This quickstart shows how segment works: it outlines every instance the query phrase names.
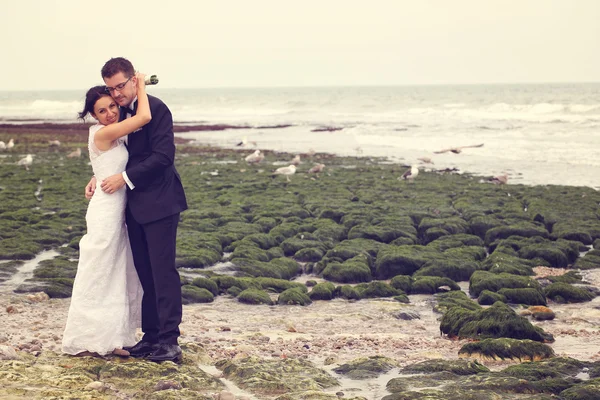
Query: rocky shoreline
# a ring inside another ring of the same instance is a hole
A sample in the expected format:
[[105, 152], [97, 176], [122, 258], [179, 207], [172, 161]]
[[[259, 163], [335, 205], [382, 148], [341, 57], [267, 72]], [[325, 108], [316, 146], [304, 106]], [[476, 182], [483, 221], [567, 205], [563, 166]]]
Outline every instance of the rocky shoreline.
[[[332, 399], [337, 398], [394, 399], [537, 398], [591, 399], [600, 392], [599, 270], [600, 224], [598, 217], [599, 193], [589, 188], [558, 186], [493, 185], [484, 177], [422, 171], [413, 183], [399, 179], [405, 168], [378, 159], [336, 157], [330, 154], [305, 154], [296, 174], [289, 179], [271, 176], [272, 170], [292, 159], [291, 154], [268, 152], [262, 164], [249, 166], [244, 160], [247, 153], [179, 142], [176, 162], [192, 207], [181, 217], [178, 254], [185, 302], [182, 342], [186, 361], [180, 366], [106, 357], [101, 359], [68, 357], [57, 354], [77, 263], [79, 239], [84, 232], [85, 201], [79, 194], [90, 176], [86, 157], [65, 157], [75, 147], [84, 147], [84, 134], [65, 133], [60, 147], [48, 147], [49, 134], [19, 132], [15, 149], [0, 156], [0, 232], [0, 311], [5, 322], [0, 338], [0, 396], [8, 398], [91, 398]], [[58, 252], [26, 272], [27, 261], [48, 250]], [[22, 153], [34, 153], [34, 164], [27, 170], [14, 164]], [[327, 164], [320, 174], [307, 173], [314, 163]], [[17, 134], [0, 129], [0, 141]]]

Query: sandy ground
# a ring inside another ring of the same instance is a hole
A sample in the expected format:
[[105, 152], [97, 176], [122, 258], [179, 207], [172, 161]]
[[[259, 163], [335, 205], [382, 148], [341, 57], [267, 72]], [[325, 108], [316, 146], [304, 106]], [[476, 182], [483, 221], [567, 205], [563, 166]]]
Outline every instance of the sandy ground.
[[[338, 299], [331, 301], [318, 301], [309, 306], [260, 306], [244, 305], [227, 296], [218, 296], [214, 303], [186, 305], [184, 311], [181, 342], [195, 342], [203, 345], [209, 355], [204, 366], [207, 371], [219, 373], [209, 366], [219, 359], [255, 355], [266, 358], [279, 357], [303, 357], [328, 370], [338, 365], [362, 356], [382, 355], [393, 358], [403, 365], [434, 358], [454, 359], [463, 343], [440, 336], [438, 314], [433, 313], [434, 297], [426, 295], [411, 295], [409, 304], [402, 304], [390, 299], [373, 299], [354, 302]], [[7, 345], [30, 352], [45, 350], [59, 351], [70, 299], [48, 299], [44, 296], [9, 293], [6, 285], [0, 284], [0, 312], [1, 318], [0, 345]], [[557, 355], [569, 356], [582, 360], [600, 360], [600, 297], [589, 303], [568, 305], [548, 304], [556, 313], [556, 320], [536, 323], [555, 336], [556, 342], [551, 344]], [[385, 383], [396, 375], [392, 373], [372, 381], [342, 381], [346, 389], [373, 398], [385, 394]], [[589, 271], [584, 273], [587, 281], [597, 285], [600, 281], [600, 271]], [[415, 312], [419, 318], [408, 321], [396, 318], [399, 312]], [[509, 363], [488, 361], [483, 363], [493, 369], [500, 369]], [[466, 281], [460, 285], [468, 287]]]

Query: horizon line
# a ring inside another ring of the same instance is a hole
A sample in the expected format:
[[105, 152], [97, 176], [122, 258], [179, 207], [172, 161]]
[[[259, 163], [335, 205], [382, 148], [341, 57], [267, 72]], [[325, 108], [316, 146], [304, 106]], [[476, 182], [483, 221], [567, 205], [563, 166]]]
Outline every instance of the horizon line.
[[[151, 86], [160, 90], [214, 89], [291, 89], [314, 88], [372, 88], [395, 87], [441, 86], [486, 86], [519, 85], [540, 85], [563, 84], [600, 84], [600, 81], [539, 81], [537, 82], [492, 82], [470, 83], [414, 83], [392, 84], [350, 84], [328, 85], [284, 85], [262, 86], [249, 85], [247, 86], [203, 86], [185, 87], [173, 86], [171, 87]], [[0, 92], [19, 92], [42, 91], [71, 91], [86, 90], [90, 88], [78, 88], [66, 89], [46, 88], [44, 89], [8, 89], [0, 90]]]

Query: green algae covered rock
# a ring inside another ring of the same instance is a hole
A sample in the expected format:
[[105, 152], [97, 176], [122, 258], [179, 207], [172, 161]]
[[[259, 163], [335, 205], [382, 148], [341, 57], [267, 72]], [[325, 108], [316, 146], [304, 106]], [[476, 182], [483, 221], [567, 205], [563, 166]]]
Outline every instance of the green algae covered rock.
[[546, 298], [543, 293], [536, 289], [532, 288], [518, 288], [514, 289], [510, 288], [503, 288], [498, 291], [498, 294], [502, 295], [505, 299], [505, 302], [516, 304], [535, 305], [546, 305]]
[[535, 223], [523, 221], [516, 224], [505, 226], [497, 226], [487, 231], [485, 237], [485, 243], [489, 245], [496, 240], [508, 238], [511, 236], [532, 237], [539, 236], [543, 238], [548, 238], [549, 234], [545, 227]]
[[560, 303], [577, 303], [590, 301], [596, 297], [593, 293], [585, 289], [581, 288], [566, 283], [562, 283], [554, 283], [548, 286], [544, 290], [547, 298]]
[[470, 281], [469, 292], [472, 296], [478, 296], [484, 290], [488, 290], [493, 292], [497, 292], [501, 289], [506, 288], [533, 288], [543, 293], [543, 290], [538, 282], [528, 277], [504, 273], [497, 274], [486, 271], [477, 271], [472, 274]]
[[464, 309], [474, 311], [478, 311], [482, 309], [482, 307], [474, 301], [469, 298], [464, 292], [460, 291], [452, 291], [447, 293], [440, 293], [435, 295], [435, 299], [437, 300], [437, 304], [434, 307], [434, 311], [444, 314], [450, 309], [454, 307], [458, 307]]
[[520, 316], [506, 304], [499, 302], [495, 302], [491, 307], [477, 311], [468, 310], [461, 307], [453, 307], [447, 310], [442, 317], [440, 325], [441, 332], [451, 337], [479, 339], [477, 340], [488, 338], [501, 338], [528, 339], [540, 342], [549, 341], [554, 341], [552, 335], [548, 334], [541, 328], [533, 325], [524, 317]]
[[[304, 391], [289, 393], [276, 397], [275, 400], [339, 400], [340, 397], [334, 393], [319, 391], [310, 390], [308, 391]], [[344, 397], [344, 399], [351, 400], [368, 400], [363, 397]]]
[[596, 399], [600, 398], [600, 378], [599, 378], [586, 381], [578, 385], [573, 386], [559, 393], [560, 398], [566, 400], [589, 400]]
[[208, 303], [214, 301], [214, 296], [209, 290], [192, 285], [184, 285], [181, 287], [182, 293], [182, 299], [184, 304], [197, 303]]
[[207, 278], [199, 277], [194, 279], [191, 283], [193, 285], [199, 288], [203, 288], [209, 291], [215, 296], [219, 295], [219, 290], [218, 286], [215, 281]]
[[404, 293], [396, 289], [389, 284], [385, 282], [381, 281], [372, 281], [374, 282], [360, 284], [355, 286], [356, 290], [360, 293], [361, 298], [374, 298], [391, 297], [398, 296]]
[[310, 299], [314, 301], [315, 300], [330, 300], [334, 298], [335, 287], [332, 283], [328, 282], [319, 283], [313, 287], [309, 294]]
[[372, 278], [371, 270], [365, 256], [363, 255], [359, 255], [351, 259], [347, 260], [342, 263], [336, 262], [332, 262], [327, 265], [322, 272], [322, 277], [328, 280], [339, 283], [353, 283], [370, 282]]
[[280, 294], [278, 298], [277, 303], [281, 305], [300, 305], [304, 306], [308, 305], [312, 303], [312, 301], [308, 295], [303, 291], [298, 288], [292, 288], [284, 291]]
[[390, 358], [381, 356], [373, 356], [369, 357], [364, 357], [355, 359], [348, 363], [340, 365], [340, 366], [333, 369], [334, 372], [344, 375], [351, 379], [371, 379], [376, 377], [389, 371], [394, 367], [398, 366], [398, 362]]
[[460, 376], [477, 374], [490, 371], [488, 368], [476, 361], [456, 360], [448, 360], [439, 359], [435, 360], [429, 360], [409, 365], [401, 369], [401, 372], [405, 374], [427, 374], [437, 372], [449, 372], [456, 375], [462, 375]]
[[375, 267], [376, 270], [375, 275], [376, 279], [389, 279], [397, 275], [411, 275], [424, 265], [428, 261], [438, 253], [437, 250], [423, 246], [395, 246], [381, 249], [377, 256]]
[[344, 285], [340, 286], [337, 286], [334, 293], [335, 297], [338, 297], [343, 298], [349, 300], [357, 300], [361, 299], [361, 293], [354, 287], [350, 285]]
[[593, 269], [600, 268], [600, 250], [595, 249], [588, 252], [582, 257], [576, 260], [575, 264], [572, 267], [583, 270]]
[[222, 360], [216, 363], [217, 368], [223, 371], [223, 375], [228, 379], [236, 383], [239, 387], [257, 394], [270, 395], [284, 394], [289, 392], [304, 391], [320, 391], [325, 388], [333, 387], [339, 384], [337, 380], [325, 371], [316, 367], [310, 361], [290, 358], [273, 360], [267, 360], [256, 357], [249, 357], [237, 360]]
[[459, 356], [475, 357], [483, 359], [504, 360], [509, 359], [523, 361], [523, 360], [534, 361], [552, 357], [554, 356], [554, 352], [550, 346], [536, 341], [528, 340], [521, 340], [506, 338], [499, 338], [497, 339], [486, 339], [479, 341], [465, 344], [459, 351]]
[[440, 292], [445, 292], [457, 290], [461, 290], [457, 283], [452, 280], [448, 278], [436, 276], [416, 276], [413, 281], [411, 287], [411, 294], [434, 294]]
[[[170, 381], [181, 390], [173, 390], [180, 399], [209, 399], [208, 395], [226, 388], [219, 380], [207, 374], [196, 366], [195, 357], [200, 349], [183, 347], [184, 361], [179, 365], [170, 362], [156, 363], [131, 358], [123, 359], [116, 357], [101, 358], [87, 357], [70, 357], [45, 351], [39, 356], [24, 355], [19, 361], [0, 361], [0, 398], [20, 398], [43, 399], [55, 398], [66, 399], [88, 399], [141, 398], [169, 398], [157, 396], [156, 388], [159, 381]], [[86, 388], [91, 383], [96, 389]]]
[[250, 288], [240, 292], [237, 296], [238, 301], [242, 303], [249, 304], [263, 304], [272, 305], [273, 303], [268, 293], [264, 291]]
[[480, 294], [477, 300], [478, 304], [483, 305], [491, 305], [498, 301], [502, 302], [506, 302], [506, 298], [501, 294], [489, 291], [490, 290], [483, 290]]
[[412, 282], [413, 280], [411, 276], [407, 275], [397, 275], [391, 279], [390, 284], [391, 286], [408, 294], [412, 293], [411, 292]]

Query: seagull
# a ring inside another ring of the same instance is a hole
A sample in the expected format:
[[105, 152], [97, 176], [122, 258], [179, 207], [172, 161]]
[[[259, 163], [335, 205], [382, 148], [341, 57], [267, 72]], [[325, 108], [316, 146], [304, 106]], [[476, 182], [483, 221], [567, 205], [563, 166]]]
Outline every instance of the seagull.
[[476, 148], [483, 147], [483, 143], [480, 144], [476, 145], [471, 145], [456, 147], [446, 149], [438, 151], [434, 151], [435, 154], [439, 154], [449, 152], [451, 152], [455, 154], [460, 154], [463, 148]]
[[48, 143], [50, 147], [57, 147], [61, 145], [60, 141], [58, 140], [49, 140]]
[[403, 179], [408, 180], [411, 182], [413, 182], [414, 178], [417, 176], [419, 172], [418, 167], [414, 166], [410, 166], [412, 167], [404, 173], [401, 177]]
[[241, 141], [236, 144], [236, 146], [244, 146], [248, 143], [247, 138], [248, 137], [244, 136]]
[[11, 138], [8, 143], [7, 142], [6, 148], [10, 150], [11, 149], [14, 147], [14, 140]]
[[308, 173], [318, 173], [322, 172], [325, 166], [325, 164], [317, 164], [308, 170]]
[[287, 181], [290, 181], [289, 176], [295, 174], [296, 170], [296, 166], [292, 164], [291, 164], [287, 167], [281, 167], [274, 171], [272, 175], [273, 176], [278, 175], [282, 175], [286, 176]]
[[245, 157], [245, 161], [250, 164], [256, 163], [257, 164], [261, 162], [264, 158], [264, 154], [262, 154], [260, 150], [256, 150], [255, 152]]
[[291, 164], [296, 166], [300, 164], [301, 164], [301, 162], [300, 155], [297, 155], [292, 159]]
[[489, 179], [489, 181], [495, 184], [507, 184], [508, 180], [508, 176], [507, 174], [503, 174], [503, 175], [496, 176], [492, 178]]
[[81, 148], [77, 148], [76, 150], [72, 152], [67, 155], [68, 158], [76, 158], [80, 157], [82, 153]]
[[434, 162], [430, 159], [432, 158], [426, 157], [420, 157], [416, 159], [426, 164], [434, 164]]
[[31, 154], [27, 154], [27, 156], [21, 159], [17, 162], [17, 165], [21, 165], [25, 166], [25, 170], [29, 170], [29, 166], [32, 165], [33, 159]]
[[0, 141], [0, 150], [4, 150], [6, 149], [6, 145], [4, 141]]

